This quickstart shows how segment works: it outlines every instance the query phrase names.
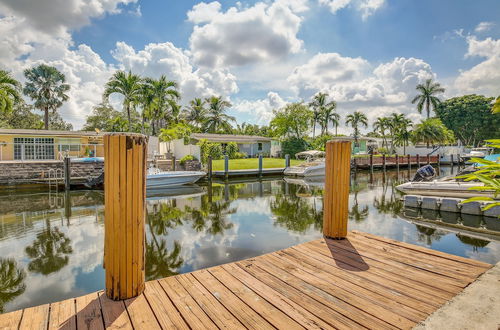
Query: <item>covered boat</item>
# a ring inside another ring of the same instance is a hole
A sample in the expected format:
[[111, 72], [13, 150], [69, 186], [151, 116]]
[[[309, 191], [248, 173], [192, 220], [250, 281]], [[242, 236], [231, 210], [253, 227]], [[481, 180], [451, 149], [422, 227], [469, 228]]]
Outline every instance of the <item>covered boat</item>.
[[286, 168], [284, 172], [285, 175], [292, 176], [304, 177], [325, 176], [325, 159], [324, 161], [325, 152], [316, 150], [310, 150], [297, 153], [295, 156], [298, 159], [306, 159], [306, 162], [299, 165], [294, 166]]
[[206, 173], [201, 171], [162, 171], [157, 168], [149, 168], [146, 179], [146, 185], [147, 189], [153, 188], [168, 187], [190, 184], [193, 184], [206, 175]]

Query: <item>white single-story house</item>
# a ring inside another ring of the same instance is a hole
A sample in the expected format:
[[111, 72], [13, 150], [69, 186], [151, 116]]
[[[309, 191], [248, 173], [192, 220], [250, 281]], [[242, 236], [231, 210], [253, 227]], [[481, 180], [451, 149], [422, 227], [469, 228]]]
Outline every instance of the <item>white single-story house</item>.
[[232, 142], [236, 143], [240, 152], [246, 153], [250, 157], [255, 157], [261, 154], [265, 156], [278, 157], [281, 151], [281, 145], [278, 141], [268, 137], [243, 135], [221, 134], [197, 133], [192, 133], [190, 137], [190, 142], [185, 145], [184, 140], [180, 139], [172, 141], [169, 146], [168, 142], [160, 142], [160, 153], [163, 154], [167, 153], [169, 148], [172, 154], [178, 159], [179, 159], [187, 155], [192, 155], [199, 159], [200, 157], [200, 149], [197, 143], [204, 139], [209, 142], [225, 144]]

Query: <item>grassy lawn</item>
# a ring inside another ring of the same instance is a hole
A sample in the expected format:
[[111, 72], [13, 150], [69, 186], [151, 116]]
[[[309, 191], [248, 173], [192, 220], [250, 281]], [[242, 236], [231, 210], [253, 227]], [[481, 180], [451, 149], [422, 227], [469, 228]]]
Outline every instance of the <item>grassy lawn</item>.
[[[255, 169], [258, 169], [258, 158], [249, 158], [245, 159], [229, 159], [229, 169], [232, 170]], [[281, 168], [285, 166], [285, 160], [278, 158], [263, 158], [263, 168]], [[224, 160], [222, 159], [220, 160], [216, 160], [212, 161], [213, 171], [224, 171]], [[298, 165], [304, 161], [299, 160], [291, 159], [291, 166]]]

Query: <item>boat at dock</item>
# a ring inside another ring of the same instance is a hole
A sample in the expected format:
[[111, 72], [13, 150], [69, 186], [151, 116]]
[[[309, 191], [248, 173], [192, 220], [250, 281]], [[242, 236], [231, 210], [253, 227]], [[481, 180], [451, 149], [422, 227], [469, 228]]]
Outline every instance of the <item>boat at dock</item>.
[[182, 185], [193, 184], [206, 175], [206, 173], [201, 171], [163, 171], [157, 168], [150, 168], [147, 173], [146, 180], [146, 189], [154, 188], [167, 187], [178, 186]]
[[315, 150], [308, 150], [310, 151], [299, 152], [294, 156], [298, 159], [306, 159], [306, 162], [298, 165], [289, 167], [284, 170], [284, 174], [288, 176], [302, 177], [306, 177], [325, 176], [325, 161], [324, 157], [326, 152]]
[[483, 184], [478, 182], [459, 182], [436, 180], [427, 182], [408, 182], [397, 186], [396, 188], [400, 191], [406, 194], [429, 196], [452, 197], [460, 198], [483, 197], [487, 197], [494, 198], [494, 190], [472, 190], [469, 188], [483, 186]]

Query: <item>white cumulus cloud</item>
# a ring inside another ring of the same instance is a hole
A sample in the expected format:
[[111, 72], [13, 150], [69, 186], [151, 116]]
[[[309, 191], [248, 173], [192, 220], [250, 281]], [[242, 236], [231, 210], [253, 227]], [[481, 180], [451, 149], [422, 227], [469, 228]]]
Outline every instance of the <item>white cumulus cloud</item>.
[[385, 0], [318, 0], [319, 4], [322, 5], [327, 6], [333, 14], [336, 14], [338, 11], [348, 7], [353, 8], [361, 13], [363, 21], [364, 20], [381, 8], [385, 4]]
[[272, 118], [272, 113], [274, 109], [278, 109], [283, 107], [287, 103], [278, 93], [274, 92], [268, 92], [266, 98], [252, 101], [250, 100], [237, 100], [234, 102], [233, 109], [238, 112], [243, 113], [249, 113], [253, 115], [256, 119], [256, 123], [262, 125], [267, 125]]
[[196, 4], [188, 14], [188, 20], [196, 24], [189, 40], [190, 48], [195, 64], [210, 68], [221, 67], [238, 66], [253, 63], [279, 60], [290, 54], [299, 52], [302, 48], [303, 42], [296, 37], [302, 20], [298, 13], [306, 10], [305, 2], [296, 0], [291, 2], [285, 1], [277, 1], [270, 4], [259, 2], [249, 8], [233, 7], [224, 12], [220, 10], [220, 4], [216, 2]]
[[480, 22], [476, 27], [474, 31], [477, 33], [485, 32], [490, 30], [496, 25], [492, 22]]

